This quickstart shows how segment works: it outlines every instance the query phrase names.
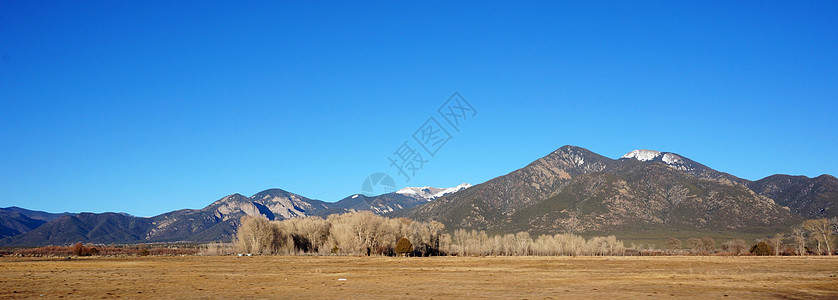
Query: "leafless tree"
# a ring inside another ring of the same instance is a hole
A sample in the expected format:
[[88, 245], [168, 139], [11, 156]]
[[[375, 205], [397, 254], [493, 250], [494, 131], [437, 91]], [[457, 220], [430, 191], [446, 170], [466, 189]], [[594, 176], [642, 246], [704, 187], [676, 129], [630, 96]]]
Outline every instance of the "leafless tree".
[[827, 255], [832, 255], [831, 244], [834, 238], [834, 234], [830, 225], [826, 217], [821, 219], [807, 220], [803, 222], [802, 226], [806, 231], [810, 232], [810, 237], [814, 239], [817, 243], [818, 251], [819, 254], [822, 254], [822, 244], [826, 249]]
[[453, 240], [453, 252], [457, 255], [464, 256], [468, 255], [467, 248], [470, 242], [471, 237], [469, 231], [464, 229], [459, 229], [454, 231], [452, 236]]
[[332, 246], [330, 250], [334, 250], [338, 254], [360, 254], [363, 241], [359, 239], [353, 226], [353, 224], [350, 220], [352, 216], [351, 214], [337, 214], [328, 216], [327, 220], [331, 225], [329, 240]]
[[745, 253], [747, 249], [748, 245], [744, 240], [740, 239], [734, 239], [726, 242], [722, 244], [722, 251], [733, 254], [738, 255]]
[[791, 233], [793, 243], [795, 248], [796, 255], [806, 255], [806, 239], [807, 241], [806, 232], [802, 227], [798, 226], [793, 228]]
[[528, 254], [530, 244], [533, 243], [529, 233], [521, 231], [515, 235], [515, 244], [516, 250], [515, 248], [516, 255], [524, 256]]
[[241, 251], [246, 253], [263, 254], [271, 254], [276, 253], [278, 244], [281, 240], [282, 233], [265, 218], [261, 216], [256, 217], [252, 216], [244, 216], [241, 220], [241, 224], [238, 231], [237, 240], [237, 248]]
[[319, 253], [319, 251], [326, 242], [330, 234], [331, 224], [319, 217], [306, 217], [302, 218], [292, 218], [278, 223], [291, 235], [294, 246], [294, 250], [298, 252], [311, 253]]
[[768, 239], [768, 241], [772, 247], [774, 251], [775, 256], [779, 256], [780, 254], [781, 249], [783, 246], [783, 239], [785, 238], [784, 234], [780, 233], [776, 233], [773, 238]]
[[716, 248], [716, 243], [714, 239], [709, 237], [703, 237], [701, 238], [702, 244], [702, 250], [711, 253], [715, 252]]
[[703, 250], [704, 246], [704, 244], [702, 240], [698, 238], [691, 238], [687, 240], [687, 245], [691, 250], [692, 253], [698, 253]]
[[664, 247], [672, 253], [681, 249], [682, 247], [682, 241], [676, 238], [671, 238], [669, 239], [668, 239], [664, 246]]

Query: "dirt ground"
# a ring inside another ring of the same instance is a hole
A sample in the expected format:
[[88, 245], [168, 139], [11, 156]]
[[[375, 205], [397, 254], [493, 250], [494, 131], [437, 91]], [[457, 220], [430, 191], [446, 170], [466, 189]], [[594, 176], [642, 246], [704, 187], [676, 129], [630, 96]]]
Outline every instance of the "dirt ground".
[[191, 298], [364, 298], [368, 297], [423, 298], [506, 298], [529, 299], [582, 297], [653, 298], [825, 298], [838, 299], [838, 258], [826, 257], [474, 257], [393, 258], [389, 257], [291, 257], [287, 256], [221, 257], [186, 256], [179, 257], [75, 258], [68, 261], [57, 259], [0, 257], [0, 298]]

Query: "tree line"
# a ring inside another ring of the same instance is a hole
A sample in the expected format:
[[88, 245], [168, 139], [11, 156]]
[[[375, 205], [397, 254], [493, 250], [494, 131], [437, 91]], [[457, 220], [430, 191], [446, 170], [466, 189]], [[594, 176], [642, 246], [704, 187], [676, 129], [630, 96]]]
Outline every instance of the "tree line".
[[614, 236], [585, 238], [571, 233], [547, 234], [532, 236], [527, 232], [491, 235], [484, 231], [459, 229], [449, 233], [443, 224], [435, 221], [422, 222], [401, 218], [392, 219], [376, 215], [368, 211], [331, 215], [325, 218], [317, 217], [292, 218], [280, 221], [270, 221], [263, 217], [243, 216], [235, 238], [234, 249], [240, 253], [294, 255], [302, 254], [335, 255], [397, 255], [397, 243], [403, 238], [409, 241], [412, 256], [450, 255], [473, 256], [519, 256], [536, 255], [541, 256], [662, 255], [705, 255], [719, 253], [738, 255], [748, 254], [759, 255], [831, 255], [835, 250], [834, 245], [838, 228], [838, 218], [807, 220], [795, 227], [787, 234], [780, 233], [770, 238], [749, 242], [742, 239], [732, 239], [719, 244], [711, 237], [692, 238], [682, 241], [672, 237], [659, 249], [650, 244], [647, 249], [633, 244], [629, 248]]
[[807, 220], [803, 221], [800, 225], [793, 227], [789, 233], [779, 233], [771, 238], [763, 239], [761, 242], [765, 243], [773, 255], [833, 255], [836, 251], [834, 246], [838, 235], [838, 217], [834, 217], [829, 219], [825, 218]]
[[421, 222], [401, 218], [393, 219], [379, 216], [367, 211], [331, 215], [324, 219], [319, 217], [292, 218], [280, 221], [270, 221], [263, 217], [243, 216], [235, 238], [235, 248], [240, 253], [296, 255], [294, 254], [383, 255], [395, 255], [398, 241], [403, 238], [409, 241], [412, 248], [411, 256], [447, 255], [482, 256], [490, 255], [503, 256], [548, 255], [623, 255], [626, 249], [621, 241], [617, 240], [615, 236], [585, 238], [569, 233], [550, 235], [540, 235], [534, 238], [528, 233], [490, 235], [484, 231], [458, 229], [448, 234], [443, 224], [435, 221]]
[[806, 220], [797, 226], [793, 227], [789, 233], [777, 233], [773, 237], [760, 239], [751, 244], [741, 239], [733, 239], [726, 242], [717, 247], [714, 239], [707, 237], [687, 239], [685, 243], [676, 238], [671, 238], [665, 242], [663, 249], [669, 254], [709, 254], [721, 252], [737, 255], [745, 254], [764, 255], [832, 255], [836, 252], [834, 247], [838, 233], [838, 217], [829, 219], [824, 218], [818, 219]]

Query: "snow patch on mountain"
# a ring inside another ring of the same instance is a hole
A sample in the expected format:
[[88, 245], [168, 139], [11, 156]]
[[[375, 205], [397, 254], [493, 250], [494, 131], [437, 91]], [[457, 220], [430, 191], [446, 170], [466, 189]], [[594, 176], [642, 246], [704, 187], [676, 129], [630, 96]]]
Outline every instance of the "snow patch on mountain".
[[463, 183], [459, 185], [454, 187], [448, 188], [443, 189], [435, 194], [434, 193], [434, 198], [442, 197], [442, 196], [460, 191], [468, 188], [472, 186], [472, 185], [467, 183]]
[[621, 159], [635, 159], [646, 162], [656, 161], [660, 161], [673, 168], [684, 171], [694, 171], [694, 166], [689, 161], [680, 156], [673, 153], [655, 151], [653, 150], [641, 149], [632, 151], [622, 156]]
[[395, 192], [395, 193], [413, 197], [418, 198], [422, 198], [428, 201], [441, 197], [445, 195], [460, 191], [468, 188], [473, 185], [466, 183], [464, 183], [457, 186], [448, 188], [437, 188], [428, 186], [422, 187], [406, 187]]
[[682, 158], [679, 156], [672, 153], [665, 153], [662, 158], [662, 160], [664, 163], [672, 165], [673, 164], [680, 164], [684, 162]]
[[653, 160], [661, 155], [661, 152], [652, 150], [642, 149], [638, 149], [640, 150], [635, 150], [627, 153], [620, 158], [629, 159], [633, 158], [642, 161], [649, 161]]

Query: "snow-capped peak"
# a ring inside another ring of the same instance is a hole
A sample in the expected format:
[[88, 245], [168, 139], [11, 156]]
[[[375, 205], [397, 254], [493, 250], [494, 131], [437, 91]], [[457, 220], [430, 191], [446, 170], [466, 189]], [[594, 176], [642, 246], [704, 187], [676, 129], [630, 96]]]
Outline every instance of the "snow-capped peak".
[[467, 188], [472, 186], [466, 182], [455, 187], [445, 188], [437, 188], [428, 186], [420, 187], [406, 187], [395, 192], [395, 193], [418, 198], [423, 198], [429, 201], [443, 196], [452, 193], [460, 191]]
[[658, 157], [661, 156], [661, 152], [652, 150], [642, 149], [638, 149], [640, 150], [635, 150], [627, 153], [620, 158], [629, 159], [633, 158], [642, 161], [649, 161], [653, 160]]
[[673, 164], [677, 164], [684, 163], [683, 159], [679, 156], [675, 154], [671, 153], [665, 153], [662, 158], [662, 160], [664, 163], [672, 165]]
[[405, 187], [395, 192], [395, 193], [405, 195], [417, 194], [416, 189], [421, 189], [423, 188], [411, 187]]
[[449, 188], [445, 188], [435, 194], [434, 193], [434, 198], [436, 198], [441, 197], [445, 195], [463, 190], [468, 188], [472, 186], [472, 185], [467, 183], [463, 183], [459, 185], [454, 187]]
[[653, 150], [641, 149], [632, 151], [622, 156], [621, 159], [635, 159], [646, 162], [656, 161], [660, 161], [669, 166], [676, 169], [686, 171], [690, 171], [694, 170], [694, 166], [686, 159], [673, 153], [655, 151]]

